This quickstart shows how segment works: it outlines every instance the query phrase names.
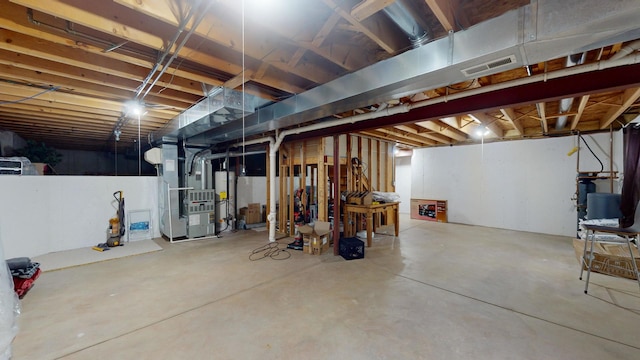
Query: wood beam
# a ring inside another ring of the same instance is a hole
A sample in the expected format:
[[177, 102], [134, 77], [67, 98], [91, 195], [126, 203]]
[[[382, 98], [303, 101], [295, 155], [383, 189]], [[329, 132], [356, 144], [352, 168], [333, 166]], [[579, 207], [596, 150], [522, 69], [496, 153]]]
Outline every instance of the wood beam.
[[587, 105], [590, 95], [585, 95], [580, 98], [580, 100], [577, 114], [575, 115], [571, 124], [571, 130], [575, 130], [580, 120]]
[[[16, 82], [26, 82], [44, 87], [49, 86], [58, 86], [63, 91], [77, 94], [94, 96], [100, 98], [105, 98], [116, 101], [126, 101], [131, 100], [134, 95], [133, 89], [126, 89], [111, 87], [109, 83], [91, 82], [83, 81], [82, 77], [78, 80], [72, 75], [66, 76], [53, 74], [37, 69], [26, 69], [8, 64], [12, 62], [5, 61], [2, 57], [4, 51], [0, 50], [0, 78], [13, 80]], [[174, 91], [164, 91], [158, 95], [149, 95], [145, 100], [146, 103], [155, 104], [162, 104], [167, 106], [167, 110], [174, 110], [175, 114], [189, 107], [200, 98], [195, 96], [191, 98], [188, 94], [180, 93], [184, 96], [180, 98], [172, 95]]]
[[350, 13], [352, 17], [358, 21], [362, 21], [368, 18], [386, 7], [394, 2], [396, 0], [364, 0], [352, 8]]
[[372, 137], [377, 139], [381, 139], [387, 141], [400, 142], [404, 144], [408, 145], [412, 147], [423, 147], [425, 146], [423, 142], [406, 139], [400, 136], [398, 136], [381, 131], [377, 130], [366, 130], [364, 131], [360, 131], [361, 134]]
[[542, 126], [543, 134], [547, 134], [548, 132], [548, 124], [546, 114], [546, 107], [545, 109], [546, 103], [544, 102], [540, 102], [536, 104], [537, 111], [540, 118], [539, 118], [541, 122]]
[[443, 27], [447, 32], [452, 31], [456, 29], [456, 24], [454, 15], [456, 12], [453, 8], [454, 5], [451, 0], [425, 0], [426, 3]]
[[[123, 113], [123, 103], [104, 99], [98, 99], [91, 97], [54, 91], [44, 92], [46, 89], [21, 85], [4, 83], [0, 83], [0, 96], [4, 94], [13, 97], [17, 100], [34, 97], [28, 101], [43, 107], [53, 108], [82, 109], [87, 113], [102, 113], [106, 111]], [[176, 116], [176, 111], [148, 109], [148, 117], [158, 118], [168, 120]]]
[[520, 120], [518, 119], [516, 114], [513, 108], [501, 108], [500, 110], [504, 117], [515, 129], [518, 135], [522, 135], [524, 132], [523, 126]]
[[[421, 146], [427, 146], [436, 144], [436, 142], [421, 136], [414, 134], [410, 132], [406, 132], [402, 130], [394, 130], [394, 128], [378, 128], [377, 131], [391, 135], [395, 136], [396, 138], [409, 140], [421, 144]], [[405, 142], [401, 141], [403, 143]]]
[[467, 135], [456, 130], [452, 130], [449, 126], [443, 124], [443, 123], [435, 121], [418, 121], [416, 125], [435, 132], [440, 133], [453, 139], [457, 141], [463, 141], [467, 140]]
[[322, 27], [314, 37], [313, 42], [312, 40], [312, 45], [318, 48], [322, 47], [327, 37], [332, 31], [335, 26], [339, 21], [342, 17], [340, 15], [334, 12], [329, 17]]
[[393, 54], [407, 45], [402, 43], [393, 35], [393, 34], [387, 31], [383, 31], [384, 27], [380, 26], [380, 24], [375, 23], [375, 19], [369, 18], [361, 22], [355, 18], [350, 13], [350, 9], [345, 8], [344, 4], [338, 4], [336, 0], [323, 0], [326, 5], [339, 14], [362, 33], [372, 40], [388, 53]]
[[[40, 39], [49, 41], [63, 46], [81, 50], [115, 60], [143, 67], [147, 69], [152, 69], [155, 63], [155, 59], [149, 55], [129, 56], [117, 51], [104, 51], [104, 48], [81, 42], [74, 41], [70, 38], [43, 31], [41, 27], [31, 24], [27, 21], [26, 8], [9, 2], [9, 0], [0, 0], [0, 6], [3, 10], [0, 16], [0, 28], [2, 28]], [[179, 67], [174, 66], [165, 71], [174, 78], [185, 78], [200, 83], [204, 83], [213, 86], [219, 86], [223, 84], [222, 80], [214, 76]], [[294, 93], [294, 89], [287, 86], [280, 88], [270, 81], [276, 78], [261, 79], [260, 83], [266, 82], [266, 85], [286, 91]], [[227, 62], [219, 58], [217, 61], [207, 64], [212, 67], [221, 68], [227, 67]], [[247, 92], [260, 97], [264, 95], [248, 89]]]
[[602, 119], [600, 123], [600, 129], [605, 129], [614, 121], [632, 104], [640, 97], [640, 87], [636, 87], [634, 88], [630, 88], [625, 90], [622, 97], [622, 103], [617, 107], [610, 109], [607, 113]]
[[[250, 21], [246, 26], [252, 37], [245, 39], [245, 55], [257, 60], [267, 63], [287, 73], [291, 73], [318, 83], [324, 83], [336, 77], [320, 67], [310, 64], [303, 66], [291, 66], [288, 61], [282, 61], [277, 49], [284, 43], [293, 41], [292, 37], [297, 34], [288, 33], [278, 24], [259, 24], [261, 21]], [[195, 33], [216, 43], [235, 51], [239, 51], [237, 44], [242, 44], [241, 31], [229, 31], [229, 29], [239, 29], [238, 24], [231, 19], [220, 18], [208, 12], [194, 32]], [[178, 21], [173, 12], [166, 5], [167, 0], [148, 0], [144, 2], [137, 0], [115, 0], [116, 2], [147, 15], [174, 26], [178, 26]], [[218, 1], [230, 9], [238, 12], [238, 20], [241, 16], [237, 3], [230, 0], [222, 0]], [[340, 57], [325, 53], [317, 53], [329, 60], [340, 65]], [[242, 69], [229, 73], [236, 74]], [[270, 31], [265, 31], [264, 26], [268, 27]], [[314, 52], [320, 50], [312, 48]], [[273, 33], [279, 35], [274, 37]]]
[[445, 136], [440, 134], [434, 133], [420, 132], [417, 128], [419, 127], [415, 125], [399, 125], [394, 128], [423, 137], [430, 140], [434, 140], [434, 142], [430, 145], [434, 145], [436, 141], [443, 144], [452, 144], [451, 138]]
[[320, 138], [319, 141], [317, 157], [318, 159], [318, 218], [319, 221], [328, 221], [328, 207], [327, 170], [325, 161], [326, 147], [324, 138]]
[[[116, 11], [106, 2], [92, 3], [92, 7], [98, 5], [105, 8], [104, 16], [100, 16], [92, 12], [64, 3], [59, 0], [53, 0], [44, 2], [29, 0], [11, 0], [12, 2], [47, 13], [60, 18], [109, 34], [117, 36], [123, 39], [161, 51], [164, 50], [164, 40], [149, 32], [134, 29], [126, 25], [111, 21], [108, 16], [110, 12]], [[185, 46], [180, 51], [178, 55], [191, 61], [211, 67], [230, 74], [237, 74], [242, 71], [242, 67], [226, 60], [221, 59], [196, 49]], [[316, 72], [302, 72], [293, 68], [285, 67], [284, 71], [307, 78], [326, 74], [325, 82], [336, 77], [317, 67]], [[279, 89], [285, 83], [276, 78], [263, 77], [258, 82]], [[203, 21], [198, 28], [199, 30], [206, 27], [207, 33], [202, 36], [208, 37], [209, 32], [214, 33], [213, 24]], [[175, 15], [171, 13], [161, 13], [171, 18], [175, 25]], [[281, 62], [275, 61], [269, 63], [277, 67], [285, 64]], [[213, 84], [208, 81], [199, 81], [212, 85], [220, 85], [220, 80]], [[291, 93], [296, 93], [295, 89], [281, 89]], [[111, 18], [117, 18], [118, 14], [114, 13]], [[172, 72], [168, 71], [166, 75], [170, 77]], [[123, 33], [122, 28], [130, 31]], [[252, 47], [247, 50], [261, 47]], [[219, 31], [218, 33], [229, 33]]]
[[[86, 69], [105, 74], [111, 75], [111, 82], [117, 82], [119, 78], [136, 80], [139, 85], [149, 72], [142, 67], [120, 62], [115, 62], [108, 58], [76, 49], [66, 47], [0, 28], [0, 48], [5, 50], [77, 67], [81, 69]], [[201, 96], [202, 90], [199, 85], [184, 79], [178, 78], [171, 79], [171, 74], [165, 74], [156, 84], [158, 89], [165, 87]]]
[[163, 49], [165, 42], [162, 37], [133, 28], [124, 25], [118, 22], [89, 11], [84, 10], [59, 0], [50, 0], [46, 1], [32, 0], [11, 0], [11, 2], [65, 19], [78, 23], [93, 29], [109, 33], [120, 38], [151, 47], [157, 49]]

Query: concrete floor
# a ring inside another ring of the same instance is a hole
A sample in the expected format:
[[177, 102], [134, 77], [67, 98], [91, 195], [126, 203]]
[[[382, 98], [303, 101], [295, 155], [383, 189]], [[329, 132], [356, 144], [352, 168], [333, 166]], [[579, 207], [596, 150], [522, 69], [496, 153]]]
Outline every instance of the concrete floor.
[[[588, 295], [583, 294], [584, 282], [578, 280], [579, 269], [570, 238], [487, 228], [411, 220], [402, 215], [400, 237], [377, 236], [363, 260], [346, 261], [331, 254], [313, 256], [292, 250], [290, 259], [249, 261], [249, 253], [266, 242], [266, 232], [242, 231], [220, 239], [171, 244], [158, 238], [163, 251], [44, 273], [23, 300], [19, 321], [20, 331], [13, 344], [14, 359], [466, 359], [640, 359], [640, 291], [635, 281], [593, 274]], [[292, 240], [282, 239], [283, 246]]]

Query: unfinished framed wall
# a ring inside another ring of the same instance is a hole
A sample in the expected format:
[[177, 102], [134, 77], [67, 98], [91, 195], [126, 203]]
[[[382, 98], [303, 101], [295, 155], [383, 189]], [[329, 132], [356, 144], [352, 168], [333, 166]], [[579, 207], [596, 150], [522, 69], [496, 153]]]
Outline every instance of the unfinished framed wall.
[[338, 178], [334, 178], [334, 145], [332, 137], [283, 143], [279, 150], [279, 172], [280, 176], [277, 217], [279, 232], [290, 235], [295, 235], [295, 220], [299, 200], [305, 205], [304, 212], [311, 208], [319, 221], [328, 221], [330, 214], [330, 199], [341, 194], [335, 194], [333, 184], [338, 183], [340, 191], [374, 191], [395, 192], [394, 182], [393, 143], [362, 136], [349, 134], [339, 136], [339, 163], [340, 169]]

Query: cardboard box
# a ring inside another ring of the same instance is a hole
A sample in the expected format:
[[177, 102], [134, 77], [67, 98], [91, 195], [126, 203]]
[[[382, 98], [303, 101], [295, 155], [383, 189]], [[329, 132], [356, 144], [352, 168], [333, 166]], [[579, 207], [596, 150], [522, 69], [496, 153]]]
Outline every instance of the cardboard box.
[[245, 217], [244, 218], [246, 224], [253, 224], [261, 222], [261, 205], [258, 203], [251, 203], [246, 207], [240, 208], [239, 214], [239, 218]]
[[373, 202], [373, 195], [370, 191], [365, 191], [361, 192], [355, 191], [356, 192], [351, 192], [346, 195], [346, 200], [348, 204], [361, 205], [371, 205]]
[[[625, 244], [616, 244], [596, 242], [593, 248], [594, 257], [592, 264], [592, 272], [596, 272], [604, 274], [632, 279], [636, 279], [629, 254], [628, 246]], [[582, 264], [581, 258], [583, 254], [585, 241], [581, 239], [574, 239], [573, 243], [576, 256], [580, 264]], [[632, 245], [636, 264], [640, 269], [640, 255], [637, 249]], [[588, 244], [587, 253], [587, 262], [590, 254], [590, 244]], [[586, 264], [584, 264], [582, 269], [586, 270]]]
[[330, 246], [330, 223], [328, 222], [317, 221], [314, 225], [314, 227], [307, 225], [299, 226], [298, 231], [302, 234], [303, 240], [303, 252], [315, 255], [319, 255], [327, 251]]

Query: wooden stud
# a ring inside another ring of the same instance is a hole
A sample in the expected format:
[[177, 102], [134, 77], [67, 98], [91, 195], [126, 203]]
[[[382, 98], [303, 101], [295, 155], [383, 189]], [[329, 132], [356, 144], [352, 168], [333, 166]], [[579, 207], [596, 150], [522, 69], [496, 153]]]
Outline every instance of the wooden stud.
[[318, 149], [318, 206], [318, 221], [328, 221], [328, 217], [327, 186], [327, 176], [325, 160], [325, 142], [323, 137], [320, 142]]

